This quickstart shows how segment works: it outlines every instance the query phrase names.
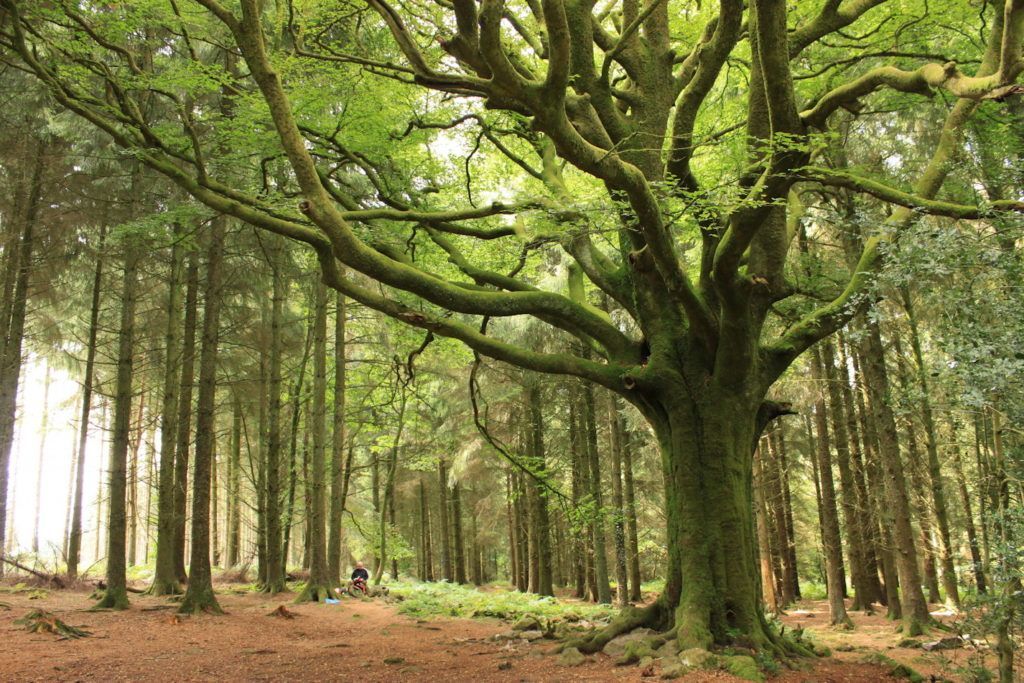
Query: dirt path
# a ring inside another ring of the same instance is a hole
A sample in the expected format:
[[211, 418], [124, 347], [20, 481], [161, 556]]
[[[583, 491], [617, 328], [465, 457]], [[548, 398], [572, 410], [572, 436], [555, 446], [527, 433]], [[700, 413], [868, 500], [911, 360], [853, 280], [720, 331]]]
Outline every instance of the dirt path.
[[[42, 599], [30, 599], [27, 593], [3, 594], [0, 599], [11, 607], [0, 611], [0, 680], [7, 681], [440, 681], [652, 681], [637, 667], [617, 667], [603, 654], [574, 669], [559, 666], [556, 658], [545, 654], [553, 646], [549, 640], [521, 646], [495, 642], [490, 637], [510, 627], [496, 620], [439, 619], [424, 621], [398, 614], [396, 607], [379, 602], [345, 601], [338, 605], [292, 605], [288, 594], [274, 598], [253, 594], [220, 593], [219, 598], [228, 615], [175, 618], [163, 599], [132, 595], [132, 608], [126, 612], [87, 612], [91, 603], [85, 593], [52, 592]], [[889, 680], [880, 668], [833, 660], [814, 662], [814, 671], [788, 671], [773, 680], [788, 683], [815, 681], [862, 683]], [[51, 610], [67, 623], [92, 631], [92, 638], [58, 641], [55, 636], [24, 632], [12, 622], [34, 608]], [[723, 673], [702, 673], [679, 679], [686, 682], [739, 680]], [[293, 620], [266, 616], [281, 603], [297, 615]]]

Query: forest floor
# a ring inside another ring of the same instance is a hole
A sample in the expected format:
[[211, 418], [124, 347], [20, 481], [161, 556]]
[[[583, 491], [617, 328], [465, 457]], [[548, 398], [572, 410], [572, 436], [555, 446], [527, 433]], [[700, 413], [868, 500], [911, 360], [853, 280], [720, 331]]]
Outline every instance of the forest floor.
[[[443, 679], [447, 681], [658, 681], [658, 668], [616, 667], [612, 659], [600, 653], [577, 667], [565, 668], [552, 653], [552, 640], [495, 642], [494, 635], [509, 631], [509, 623], [494, 619], [439, 618], [421, 619], [399, 613], [398, 605], [377, 601], [344, 600], [339, 604], [292, 604], [293, 593], [271, 597], [222, 585], [218, 598], [226, 616], [176, 617], [173, 605], [165, 599], [133, 594], [131, 608], [127, 612], [87, 611], [92, 604], [87, 592], [0, 589], [0, 681], [219, 681], [390, 681]], [[841, 634], [828, 630], [826, 604], [808, 601], [782, 619], [789, 628], [804, 627], [819, 643], [833, 648], [834, 656], [809, 662], [803, 670], [784, 669], [768, 680], [789, 683], [812, 681], [859, 683], [894, 680], [886, 666], [864, 662], [866, 654], [881, 653], [936, 679], [961, 680], [942, 654], [893, 647], [900, 640], [884, 617], [852, 614], [857, 630]], [[68, 624], [91, 632], [86, 638], [66, 640], [44, 633], [30, 633], [13, 622], [33, 609], [46, 609]], [[723, 672], [700, 672], [677, 679], [686, 683], [739, 680]], [[294, 618], [269, 616], [281, 604]]]

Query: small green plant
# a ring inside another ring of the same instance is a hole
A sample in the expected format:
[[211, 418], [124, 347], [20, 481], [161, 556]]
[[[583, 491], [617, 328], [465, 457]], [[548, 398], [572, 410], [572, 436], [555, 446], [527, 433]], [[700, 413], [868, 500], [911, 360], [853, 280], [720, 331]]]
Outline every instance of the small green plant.
[[534, 616], [542, 622], [549, 622], [558, 620], [573, 621], [584, 619], [592, 622], [609, 620], [617, 611], [611, 607], [561, 601], [555, 598], [538, 596], [505, 589], [484, 589], [443, 582], [433, 583], [403, 581], [389, 584], [392, 596], [401, 600], [400, 612], [420, 618], [441, 616], [464, 617], [493, 617], [513, 622], [527, 615]]

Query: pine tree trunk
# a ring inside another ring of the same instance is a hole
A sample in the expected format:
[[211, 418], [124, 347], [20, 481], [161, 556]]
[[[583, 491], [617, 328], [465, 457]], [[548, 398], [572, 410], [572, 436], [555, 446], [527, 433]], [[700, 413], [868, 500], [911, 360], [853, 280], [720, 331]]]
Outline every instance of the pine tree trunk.
[[309, 560], [309, 578], [295, 602], [322, 601], [331, 595], [334, 586], [328, 573], [326, 545], [326, 485], [327, 475], [325, 458], [326, 450], [326, 338], [327, 298], [326, 287], [319, 280], [314, 287], [313, 365], [314, 365], [310, 431], [312, 440], [310, 466], [308, 519], [309, 523], [309, 535], [307, 549]]
[[925, 431], [929, 481], [932, 504], [934, 508], [940, 543], [940, 560], [942, 567], [942, 578], [947, 600], [956, 607], [960, 606], [960, 601], [953, 558], [954, 551], [952, 546], [946, 498], [939, 461], [936, 428], [932, 408], [928, 372], [923, 355], [915, 312], [908, 287], [901, 291], [910, 329], [910, 337], [912, 349], [916, 364], [917, 380], [921, 390], [920, 402], [921, 406], [921, 415]]
[[34, 519], [32, 546], [32, 553], [38, 557], [39, 553], [39, 538], [40, 512], [43, 474], [45, 470], [44, 465], [46, 457], [46, 438], [48, 430], [49, 404], [49, 394], [51, 382], [51, 365], [46, 361], [43, 396], [43, 400], [41, 408], [41, 424], [39, 434], [39, 449], [37, 461]]
[[181, 375], [176, 423], [176, 437], [173, 499], [174, 525], [172, 559], [175, 577], [180, 584], [187, 580], [185, 569], [185, 546], [186, 510], [192, 413], [192, 403], [195, 367], [195, 356], [198, 314], [199, 262], [198, 255], [193, 252], [189, 257], [186, 278], [186, 291], [181, 364]]
[[624, 434], [623, 447], [623, 471], [625, 502], [625, 513], [629, 582], [629, 601], [638, 603], [642, 598], [640, 561], [638, 535], [638, 519], [635, 498], [635, 491], [633, 461], [633, 449], [628, 431]]
[[972, 563], [972, 568], [978, 593], [983, 594], [987, 592], [987, 584], [985, 575], [982, 555], [972, 509], [971, 499], [966, 482], [958, 436], [958, 430], [955, 421], [950, 417], [949, 429], [950, 433], [950, 444], [952, 459], [963, 511]]
[[[452, 559], [450, 540], [450, 530], [448, 494], [448, 474], [445, 459], [439, 457], [438, 466], [439, 496], [438, 501], [441, 560], [444, 580], [450, 582], [454, 581], [454, 569]], [[525, 586], [520, 589], [525, 590]]]
[[512, 485], [512, 471], [506, 471], [506, 509], [508, 526], [509, 540], [508, 559], [509, 557], [509, 580], [511, 584], [516, 585], [519, 573], [518, 562], [518, 531], [516, 518], [514, 513], [513, 502], [514, 493]]
[[[10, 307], [5, 304], [0, 324], [3, 334], [0, 340], [0, 549], [7, 549], [6, 524], [8, 508], [7, 501], [8, 481], [17, 412], [17, 397], [22, 365], [22, 350], [29, 288], [35, 239], [35, 225], [39, 215], [43, 182], [45, 145], [40, 142], [37, 146], [37, 154], [28, 188], [22, 222], [22, 228], [16, 256], [9, 257], [8, 264], [9, 271], [16, 265], [13, 289], [9, 299]], [[0, 577], [4, 573], [0, 567]]]
[[284, 272], [284, 246], [280, 239], [275, 239], [268, 255], [273, 279], [270, 318], [270, 346], [268, 367], [266, 429], [266, 447], [263, 461], [265, 485], [264, 498], [265, 534], [264, 538], [266, 566], [261, 587], [264, 592], [275, 594], [285, 590], [285, 559], [282, 555], [283, 549], [281, 526], [281, 451], [282, 365], [283, 343], [282, 337], [283, 309], [287, 285]]
[[783, 486], [783, 472], [781, 448], [781, 428], [776, 428], [761, 441], [765, 448], [761, 451], [762, 462], [761, 466], [764, 476], [766, 507], [772, 522], [771, 529], [774, 533], [774, 541], [778, 558], [777, 591], [777, 599], [783, 607], [790, 604], [797, 598], [794, 589], [796, 566], [791, 564], [790, 547], [793, 543], [790, 537], [790, 532], [786, 519], [786, 498]]
[[139, 453], [143, 437], [143, 425], [146, 391], [144, 387], [140, 393], [138, 413], [133, 427], [130, 431], [129, 443], [130, 451], [128, 471], [127, 506], [128, 531], [127, 550], [127, 560], [129, 568], [136, 565], [137, 532], [138, 522], [138, 471]]
[[788, 546], [786, 550], [787, 557], [785, 582], [788, 586], [789, 593], [798, 601], [801, 597], [798, 573], [795, 530], [789, 475], [788, 459], [783, 429], [779, 428], [775, 431], [779, 460], [778, 464], [781, 476], [781, 483], [783, 494], [784, 515], [787, 533]]
[[553, 586], [550, 521], [547, 497], [547, 491], [542, 483], [547, 478], [544, 442], [544, 428], [540, 387], [532, 383], [528, 389], [529, 421], [529, 431], [531, 439], [529, 445], [530, 461], [535, 478], [531, 478], [533, 498], [538, 567], [538, 581], [536, 591], [539, 595], [554, 596]]
[[615, 396], [609, 396], [609, 422], [611, 430], [612, 479], [613, 507], [613, 535], [615, 554], [616, 602], [619, 607], [626, 607], [629, 603], [629, 583], [627, 569], [622, 471], [623, 446], [625, 430]]
[[860, 597], [860, 606], [868, 611], [872, 603], [886, 604], [887, 599], [879, 578], [879, 565], [876, 555], [878, 544], [877, 522], [872, 512], [872, 500], [867, 491], [863, 453], [867, 451], [867, 445], [862, 451], [857, 411], [850, 383], [849, 371], [851, 360], [847, 351], [844, 338], [839, 336], [839, 387], [850, 446], [850, 467], [854, 485], [855, 515], [855, 524], [859, 531], [861, 546], [863, 593]]
[[[825, 554], [825, 560], [828, 583], [828, 599], [830, 611], [830, 621], [833, 626], [852, 627], [852, 623], [847, 614], [843, 598], [842, 551], [830, 450], [830, 437], [828, 431], [828, 419], [824, 397], [819, 394], [814, 407], [817, 442], [816, 455], [821, 486], [821, 508], [822, 538]], [[819, 350], [815, 347], [812, 358], [812, 375], [819, 388], [825, 379], [822, 362]]]
[[763, 601], [768, 611], [773, 614], [780, 613], [779, 603], [775, 589], [776, 584], [772, 562], [768, 527], [767, 522], [767, 508], [764, 491], [763, 450], [759, 448], [754, 457], [753, 491], [755, 502], [755, 513], [757, 532]]
[[[569, 402], [569, 433], [571, 464], [571, 493], [573, 510], [579, 510], [585, 491], [585, 461], [582, 444], [583, 440], [577, 403], [573, 397]], [[587, 582], [585, 557], [588, 545], [582, 532], [583, 523], [577, 516], [570, 520], [573, 527], [573, 551], [572, 555], [575, 584], [574, 598], [582, 599], [586, 596]]]
[[347, 490], [344, 465], [346, 432], [345, 421], [346, 307], [345, 296], [339, 292], [336, 296], [336, 304], [334, 338], [334, 393], [331, 470], [331, 493], [328, 550], [328, 572], [332, 581], [340, 584], [341, 578], [342, 524]]
[[191, 516], [189, 582], [179, 610], [183, 613], [211, 612], [220, 614], [221, 610], [213, 591], [210, 558], [210, 508], [211, 482], [216, 436], [215, 411], [216, 407], [217, 369], [220, 318], [223, 296], [223, 268], [226, 219], [221, 215], [213, 220], [208, 248], [199, 369], [199, 385], [196, 416], [196, 436], [193, 475], [193, 491]]
[[904, 637], [912, 637], [921, 633], [930, 620], [927, 604], [922, 590], [911, 523], [911, 513], [904, 472], [901, 460], [895, 421], [890, 403], [889, 383], [885, 363], [883, 346], [877, 322], [869, 321], [867, 327], [866, 350], [863, 367], [872, 410], [878, 430], [879, 456], [885, 475], [886, 505], [884, 517], [886, 527], [892, 529], [895, 542], [895, 558], [902, 590], [901, 601]]
[[289, 480], [283, 532], [284, 536], [281, 556], [284, 562], [288, 562], [293, 523], [298, 474], [297, 443], [302, 407], [302, 395], [306, 371], [312, 343], [314, 327], [314, 319], [310, 318], [307, 331], [303, 354], [299, 365], [298, 372], [291, 395], [292, 399], [288, 474]]
[[862, 351], [852, 355], [853, 362], [858, 384], [856, 391], [856, 406], [863, 436], [865, 492], [872, 514], [869, 532], [874, 539], [876, 563], [882, 573], [884, 602], [887, 608], [887, 619], [898, 620], [902, 618], [902, 610], [898, 589], [899, 582], [892, 539], [891, 527], [883, 523], [886, 504], [885, 484], [881, 471], [878, 436], [874, 416], [868, 411], [866, 402], [867, 398], [866, 376], [862, 371]]
[[851, 463], [849, 435], [847, 431], [848, 421], [844, 413], [844, 404], [835, 367], [835, 354], [832, 342], [827, 342], [822, 345], [822, 363], [827, 384], [828, 400], [831, 409], [832, 429], [835, 439], [838, 469], [840, 474], [841, 496], [841, 505], [847, 538], [851, 577], [855, 593], [851, 609], [857, 610], [862, 609], [869, 610], [874, 596], [867, 574], [866, 552], [864, 548], [863, 535], [857, 510], [859, 503]]
[[465, 563], [465, 550], [462, 523], [461, 500], [461, 484], [456, 480], [451, 489], [452, 521], [453, 551], [455, 581], [460, 584], [465, 584], [467, 581]]
[[241, 402], [236, 393], [232, 396], [232, 425], [231, 456], [229, 461], [228, 490], [227, 559], [226, 563], [228, 567], [238, 566], [240, 559], [241, 533], [241, 461], [242, 439], [242, 407]]
[[592, 385], [588, 383], [584, 388], [584, 400], [586, 424], [586, 441], [590, 475], [590, 493], [596, 509], [593, 531], [594, 559], [597, 599], [599, 603], [611, 604], [611, 596], [607, 560], [607, 539], [599, 454], [598, 447], [594, 390]]
[[136, 245], [128, 245], [124, 261], [120, 323], [119, 327], [114, 420], [108, 468], [108, 519], [106, 569], [106, 590], [97, 607], [123, 609], [128, 607], [126, 569], [126, 507], [127, 463], [131, 423], [132, 399], [133, 361], [135, 334], [135, 319], [137, 296], [137, 276], [141, 252]]

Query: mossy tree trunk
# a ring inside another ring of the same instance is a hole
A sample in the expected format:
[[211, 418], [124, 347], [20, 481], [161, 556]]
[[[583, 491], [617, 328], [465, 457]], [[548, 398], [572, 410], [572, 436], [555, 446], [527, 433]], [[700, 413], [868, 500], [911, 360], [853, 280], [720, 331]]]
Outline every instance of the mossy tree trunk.
[[217, 370], [220, 318], [223, 296], [223, 267], [226, 218], [221, 215], [213, 220], [209, 236], [199, 368], [199, 386], [196, 415], [196, 433], [191, 520], [190, 577], [179, 611], [183, 613], [209, 612], [220, 613], [221, 609], [213, 592], [210, 553], [210, 514], [211, 478], [216, 438], [215, 412], [216, 408]]

